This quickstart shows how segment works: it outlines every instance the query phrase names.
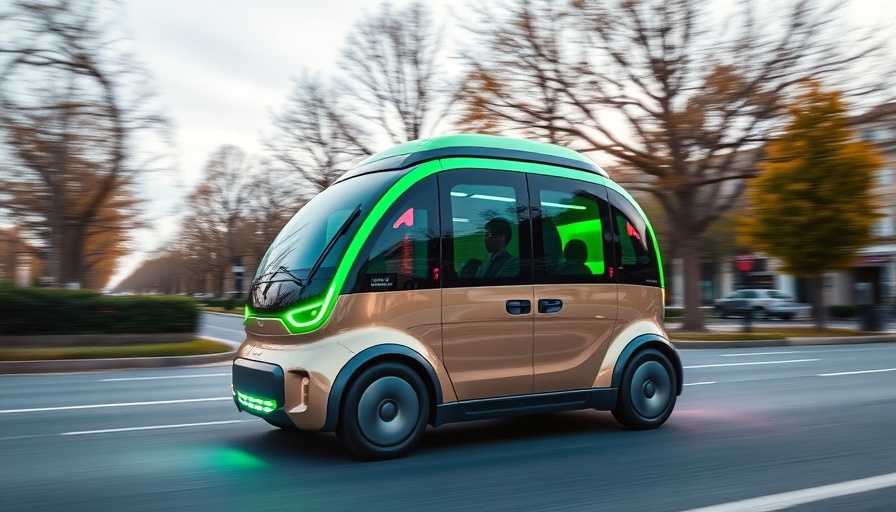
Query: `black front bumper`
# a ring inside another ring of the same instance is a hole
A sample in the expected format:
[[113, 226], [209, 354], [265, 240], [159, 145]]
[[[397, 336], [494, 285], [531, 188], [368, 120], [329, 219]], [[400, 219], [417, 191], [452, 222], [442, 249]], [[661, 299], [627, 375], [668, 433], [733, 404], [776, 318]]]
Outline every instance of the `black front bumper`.
[[288, 424], [292, 423], [285, 411], [284, 372], [280, 366], [237, 357], [233, 364], [232, 374], [233, 398], [238, 410], [277, 422]]

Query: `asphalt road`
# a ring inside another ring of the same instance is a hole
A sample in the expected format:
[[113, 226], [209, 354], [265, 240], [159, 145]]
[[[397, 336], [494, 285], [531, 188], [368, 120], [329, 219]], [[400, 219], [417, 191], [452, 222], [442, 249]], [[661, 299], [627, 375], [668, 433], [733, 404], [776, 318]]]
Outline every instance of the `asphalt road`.
[[896, 344], [842, 346], [680, 351], [686, 368], [686, 388], [670, 420], [658, 431], [632, 432], [621, 430], [609, 413], [581, 412], [449, 425], [428, 431], [418, 449], [405, 459], [376, 463], [360, 463], [347, 456], [332, 435], [282, 432], [251, 416], [237, 412], [230, 398], [228, 366], [46, 375], [0, 376], [0, 511], [44, 510], [313, 510], [618, 510], [681, 511], [713, 506], [715, 510], [775, 510], [790, 502], [800, 511], [894, 511], [896, 501]]

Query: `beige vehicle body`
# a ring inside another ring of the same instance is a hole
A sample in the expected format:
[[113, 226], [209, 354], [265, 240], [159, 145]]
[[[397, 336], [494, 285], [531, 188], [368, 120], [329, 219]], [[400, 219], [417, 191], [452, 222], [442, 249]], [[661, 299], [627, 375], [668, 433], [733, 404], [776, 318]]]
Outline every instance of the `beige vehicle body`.
[[[233, 393], [237, 407], [283, 429], [336, 431], [352, 453], [377, 460], [404, 455], [415, 443], [427, 425], [516, 414], [585, 409], [611, 410], [629, 428], [655, 428], [667, 419], [682, 388], [682, 367], [663, 325], [664, 295], [661, 265], [652, 229], [637, 204], [590, 161], [571, 151], [546, 145], [486, 136], [453, 136], [409, 143], [370, 158], [333, 185], [340, 198], [351, 196], [350, 182], [364, 193], [345, 202], [355, 209], [323, 221], [314, 265], [299, 263], [291, 248], [299, 237], [309, 238], [315, 222], [296, 215], [263, 260], [252, 286], [245, 324], [247, 336], [233, 364]], [[373, 175], [380, 183], [363, 183], [361, 178]]]

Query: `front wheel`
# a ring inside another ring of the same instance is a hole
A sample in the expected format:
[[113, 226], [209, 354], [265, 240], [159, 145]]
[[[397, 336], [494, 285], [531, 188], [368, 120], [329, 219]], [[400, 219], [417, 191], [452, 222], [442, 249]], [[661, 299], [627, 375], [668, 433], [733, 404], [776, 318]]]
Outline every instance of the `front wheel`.
[[337, 432], [339, 439], [348, 450], [359, 457], [370, 460], [384, 460], [403, 456], [418, 442], [427, 424], [430, 406], [427, 388], [418, 374], [406, 366], [395, 363], [382, 363], [364, 370], [353, 382], [344, 397]]
[[665, 422], [671, 414], [676, 401], [676, 375], [669, 360], [661, 353], [651, 348], [639, 352], [629, 361], [624, 372], [616, 406], [611, 413], [624, 427], [635, 430], [641, 430], [657, 428]]

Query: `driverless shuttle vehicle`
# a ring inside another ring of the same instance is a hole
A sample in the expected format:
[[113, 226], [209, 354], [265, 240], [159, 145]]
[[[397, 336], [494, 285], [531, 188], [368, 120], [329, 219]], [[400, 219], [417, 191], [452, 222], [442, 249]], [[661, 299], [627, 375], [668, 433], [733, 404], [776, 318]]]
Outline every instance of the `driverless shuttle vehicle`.
[[597, 165], [575, 151], [541, 143], [481, 135], [456, 135], [409, 142], [369, 157], [304, 206], [283, 228], [258, 266], [245, 312], [246, 337], [232, 366], [233, 397], [238, 408], [283, 429], [334, 431], [350, 452], [367, 459], [395, 458], [409, 452], [429, 425], [514, 415], [585, 409], [609, 410], [628, 429], [652, 429], [664, 424], [682, 390], [682, 366], [663, 326], [664, 298], [662, 265], [654, 231], [636, 202]]

